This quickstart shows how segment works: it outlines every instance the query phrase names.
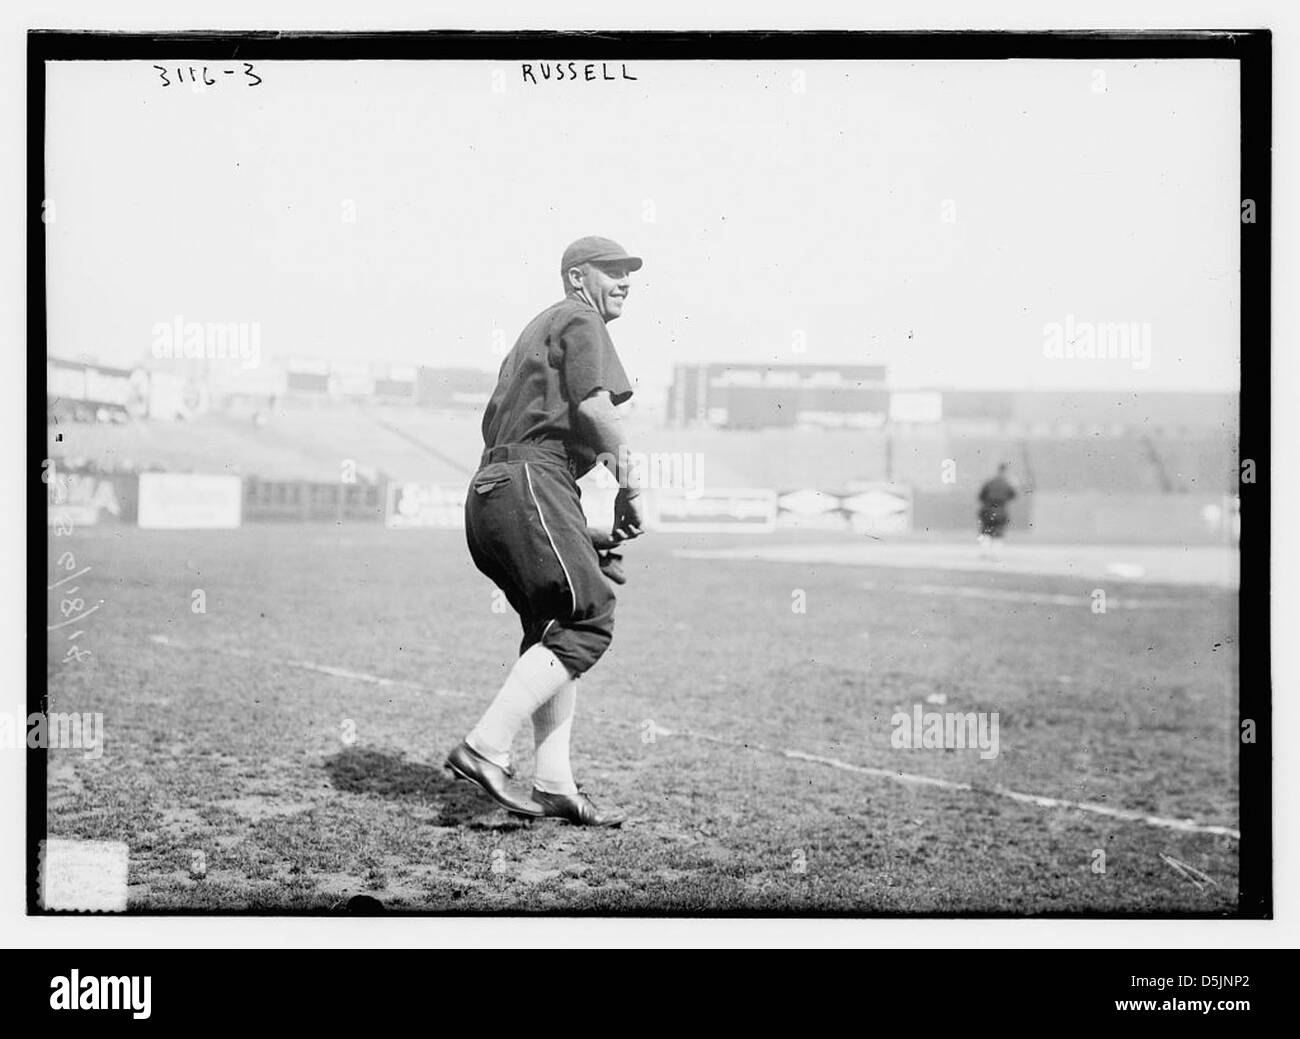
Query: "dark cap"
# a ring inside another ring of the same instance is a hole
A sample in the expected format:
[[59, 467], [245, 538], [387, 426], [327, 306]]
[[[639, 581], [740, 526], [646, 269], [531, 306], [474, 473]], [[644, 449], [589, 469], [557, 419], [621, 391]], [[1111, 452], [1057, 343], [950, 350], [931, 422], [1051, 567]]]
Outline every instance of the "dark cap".
[[642, 259], [628, 254], [619, 244], [607, 238], [596, 236], [589, 236], [578, 239], [567, 247], [563, 255], [561, 265], [561, 274], [584, 263], [624, 262], [630, 271], [638, 271], [642, 266]]

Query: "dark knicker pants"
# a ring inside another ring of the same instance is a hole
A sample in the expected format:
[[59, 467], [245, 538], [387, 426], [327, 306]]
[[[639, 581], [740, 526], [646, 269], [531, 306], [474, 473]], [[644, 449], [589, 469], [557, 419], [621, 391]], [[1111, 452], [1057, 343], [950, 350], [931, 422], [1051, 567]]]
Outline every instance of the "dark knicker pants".
[[1009, 521], [1009, 515], [1003, 503], [989, 503], [981, 506], [978, 512], [980, 534], [1002, 538], [1004, 529]]
[[520, 654], [538, 642], [553, 652], [573, 677], [587, 672], [603, 654], [612, 640], [615, 594], [599, 568], [599, 559], [590, 539], [578, 489], [561, 444], [541, 443], [497, 447], [485, 452], [481, 466], [472, 479], [466, 498], [466, 537], [475, 566], [501, 589], [521, 620], [523, 632]]

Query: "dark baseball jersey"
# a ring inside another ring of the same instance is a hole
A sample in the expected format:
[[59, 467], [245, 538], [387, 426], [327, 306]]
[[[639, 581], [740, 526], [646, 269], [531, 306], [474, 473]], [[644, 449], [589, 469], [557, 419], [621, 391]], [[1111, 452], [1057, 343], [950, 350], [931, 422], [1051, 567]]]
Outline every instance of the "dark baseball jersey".
[[984, 483], [979, 492], [980, 507], [978, 513], [981, 533], [999, 537], [1010, 519], [1005, 506], [1018, 495], [1013, 483], [999, 473]]
[[498, 382], [485, 411], [482, 430], [486, 447], [540, 441], [557, 441], [565, 445], [580, 475], [595, 462], [596, 451], [587, 444], [578, 431], [577, 405], [597, 389], [608, 390], [616, 406], [631, 397], [633, 392], [601, 315], [588, 303], [577, 296], [570, 296], [546, 309], [529, 323], [500, 368]]
[[582, 436], [576, 406], [595, 390], [606, 389], [617, 405], [633, 393], [600, 314], [585, 300], [570, 297], [548, 308], [531, 321], [505, 359], [482, 422], [485, 450], [466, 497], [466, 538], [475, 565], [499, 587], [520, 617], [523, 634], [520, 653], [540, 641], [558, 657], [572, 676], [583, 674], [601, 657], [612, 640], [615, 594], [599, 568], [599, 559], [591, 542], [575, 478], [595, 464], [597, 452]]
[[979, 499], [982, 505], [1003, 506], [1017, 496], [1017, 491], [1008, 479], [1000, 475], [996, 475], [988, 480], [981, 488], [979, 494]]

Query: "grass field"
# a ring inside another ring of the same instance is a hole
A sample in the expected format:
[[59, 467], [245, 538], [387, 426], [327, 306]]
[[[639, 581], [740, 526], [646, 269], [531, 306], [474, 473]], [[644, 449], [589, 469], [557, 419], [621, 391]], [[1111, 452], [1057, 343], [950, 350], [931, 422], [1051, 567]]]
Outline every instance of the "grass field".
[[[105, 604], [82, 624], [89, 660], [62, 664], [64, 631], [50, 635], [51, 711], [103, 712], [106, 744], [101, 758], [66, 749], [50, 753], [48, 827], [51, 837], [125, 841], [130, 849], [129, 899], [132, 910], [337, 910], [362, 893], [393, 911], [540, 912], [1233, 913], [1237, 896], [1237, 844], [1231, 835], [1160, 825], [1160, 820], [1237, 827], [1235, 593], [1231, 588], [1103, 582], [1113, 607], [1099, 614], [1089, 606], [1096, 581], [1021, 573], [679, 555], [751, 543], [726, 538], [651, 536], [629, 547], [614, 647], [583, 682], [574, 739], [575, 772], [593, 798], [631, 813], [622, 830], [593, 832], [551, 821], [517, 821], [441, 769], [442, 758], [475, 721], [509, 667], [519, 639], [514, 615], [493, 612], [492, 587], [472, 568], [460, 532], [261, 526], [228, 532], [177, 533], [94, 527], [53, 542], [88, 567], [77, 594]], [[999, 754], [986, 760], [974, 749], [899, 749], [891, 745], [894, 714], [927, 711], [998, 712]], [[1165, 854], [1213, 879], [1196, 885], [1160, 857]], [[523, 732], [515, 750], [527, 777], [530, 733]]]

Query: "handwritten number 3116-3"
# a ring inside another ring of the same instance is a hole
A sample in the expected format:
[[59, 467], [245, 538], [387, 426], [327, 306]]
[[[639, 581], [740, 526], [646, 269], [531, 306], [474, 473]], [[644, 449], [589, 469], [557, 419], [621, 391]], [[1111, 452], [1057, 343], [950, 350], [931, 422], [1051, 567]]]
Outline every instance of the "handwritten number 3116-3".
[[[166, 87], [187, 82], [214, 86], [218, 81], [210, 77], [208, 67], [204, 66], [197, 70], [192, 66], [170, 68], [158, 65], [152, 66], [159, 72], [161, 85]], [[253, 63], [243, 62], [243, 67], [246, 86], [253, 87], [261, 84], [263, 80], [254, 71]], [[236, 75], [236, 69], [222, 69], [221, 72], [226, 75]], [[175, 80], [169, 79], [169, 73], [175, 71]]]

